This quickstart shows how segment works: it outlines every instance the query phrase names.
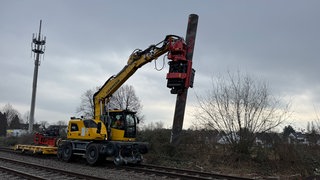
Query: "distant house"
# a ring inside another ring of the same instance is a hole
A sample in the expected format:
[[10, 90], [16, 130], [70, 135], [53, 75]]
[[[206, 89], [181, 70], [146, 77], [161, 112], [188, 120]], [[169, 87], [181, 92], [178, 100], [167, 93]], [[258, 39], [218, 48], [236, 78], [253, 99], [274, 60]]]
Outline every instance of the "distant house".
[[255, 139], [255, 145], [256, 145], [260, 146], [264, 144], [262, 140], [257, 137]]
[[[271, 139], [274, 138], [280, 138], [279, 136], [271, 133], [272, 134], [268, 134], [264, 133], [262, 134], [257, 133], [255, 134], [254, 145], [266, 147], [271, 147], [273, 142], [277, 139]], [[220, 144], [230, 144], [230, 140], [234, 141], [235, 142], [239, 142], [240, 140], [240, 136], [236, 133], [230, 133], [226, 135], [221, 135], [220, 133], [220, 137], [219, 137], [217, 142]]]
[[[7, 132], [7, 137], [19, 137], [28, 133], [29, 125], [30, 124], [20, 124], [20, 128], [18, 129], [7, 129], [6, 134]], [[34, 124], [33, 126], [33, 130], [35, 131], [39, 131], [40, 127], [40, 124]]]
[[229, 144], [230, 142], [231, 141], [238, 142], [240, 139], [239, 135], [236, 133], [233, 132], [226, 135], [223, 135], [219, 138], [217, 142], [220, 144]]
[[19, 137], [28, 133], [28, 131], [27, 130], [17, 129], [8, 129], [7, 132], [7, 137]]
[[288, 137], [288, 144], [304, 144], [308, 145], [309, 143], [307, 139], [307, 135], [300, 132], [295, 132], [297, 133], [290, 133]]

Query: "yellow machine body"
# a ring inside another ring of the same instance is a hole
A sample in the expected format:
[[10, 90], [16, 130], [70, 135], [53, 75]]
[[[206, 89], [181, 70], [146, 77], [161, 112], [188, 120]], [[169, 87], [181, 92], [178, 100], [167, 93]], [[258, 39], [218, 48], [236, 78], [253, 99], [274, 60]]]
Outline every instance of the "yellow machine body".
[[[137, 119], [134, 112], [123, 110], [112, 110], [108, 112], [109, 118], [106, 123], [99, 120], [85, 119], [75, 118], [71, 118], [68, 125], [67, 139], [78, 140], [89, 140], [87, 141], [95, 140], [93, 141], [101, 140], [124, 141], [135, 141]], [[108, 132], [108, 124], [110, 124], [109, 133]]]
[[85, 140], [105, 140], [107, 137], [107, 131], [105, 125], [101, 125], [101, 128], [100, 133], [97, 133], [98, 128], [97, 127], [99, 122], [89, 119], [84, 120], [77, 118], [71, 118], [70, 122], [69, 120], [67, 136], [68, 139]]

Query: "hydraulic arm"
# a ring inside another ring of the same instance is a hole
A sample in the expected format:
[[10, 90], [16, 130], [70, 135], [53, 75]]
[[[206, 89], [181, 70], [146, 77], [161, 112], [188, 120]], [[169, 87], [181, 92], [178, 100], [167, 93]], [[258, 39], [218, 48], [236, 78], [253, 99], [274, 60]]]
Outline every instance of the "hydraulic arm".
[[171, 93], [175, 94], [179, 92], [179, 90], [190, 87], [192, 86], [194, 71], [191, 66], [191, 62], [187, 61], [186, 58], [187, 47], [183, 38], [173, 35], [168, 35], [164, 40], [155, 45], [151, 45], [151, 46], [144, 50], [136, 49], [130, 56], [127, 62], [127, 64], [117, 75], [111, 76], [101, 88], [95, 93], [93, 98], [94, 102], [94, 119], [99, 120], [106, 122], [107, 114], [106, 112], [107, 108], [107, 104], [111, 96], [119, 87], [141, 67], [147, 63], [152, 61], [156, 59], [163, 54], [168, 53], [168, 59], [170, 59], [169, 66], [169, 72], [167, 75], [168, 82], [167, 87], [172, 88]]

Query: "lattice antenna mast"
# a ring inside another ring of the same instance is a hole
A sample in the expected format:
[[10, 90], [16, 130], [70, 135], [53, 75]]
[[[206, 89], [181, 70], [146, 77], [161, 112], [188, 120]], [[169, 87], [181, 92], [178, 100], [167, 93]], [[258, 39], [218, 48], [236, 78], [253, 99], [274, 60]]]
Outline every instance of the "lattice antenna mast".
[[37, 36], [37, 34], [33, 34], [31, 46], [34, 56], [35, 63], [33, 79], [32, 94], [31, 106], [30, 110], [29, 129], [28, 128], [29, 133], [33, 133], [34, 115], [35, 110], [36, 92], [37, 86], [38, 70], [39, 65], [40, 67], [40, 62], [41, 54], [43, 57], [45, 50], [46, 37], [45, 36], [41, 36], [41, 32], [42, 20], [40, 20], [39, 32]]

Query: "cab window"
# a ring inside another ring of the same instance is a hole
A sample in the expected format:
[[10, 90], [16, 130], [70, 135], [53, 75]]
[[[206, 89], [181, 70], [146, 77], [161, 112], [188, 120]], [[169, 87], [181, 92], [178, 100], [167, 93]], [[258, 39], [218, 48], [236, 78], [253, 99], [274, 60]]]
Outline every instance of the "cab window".
[[128, 114], [126, 117], [127, 126], [135, 126], [135, 119], [133, 115], [132, 114]]
[[92, 120], [91, 119], [88, 119], [83, 121], [84, 122], [84, 126], [87, 128], [97, 128], [97, 124]]
[[116, 116], [112, 118], [112, 125], [111, 127], [115, 128], [120, 129], [124, 128], [124, 124], [123, 115], [121, 114], [120, 114], [116, 115]]
[[71, 131], [78, 131], [79, 130], [77, 124], [72, 123], [71, 126]]

